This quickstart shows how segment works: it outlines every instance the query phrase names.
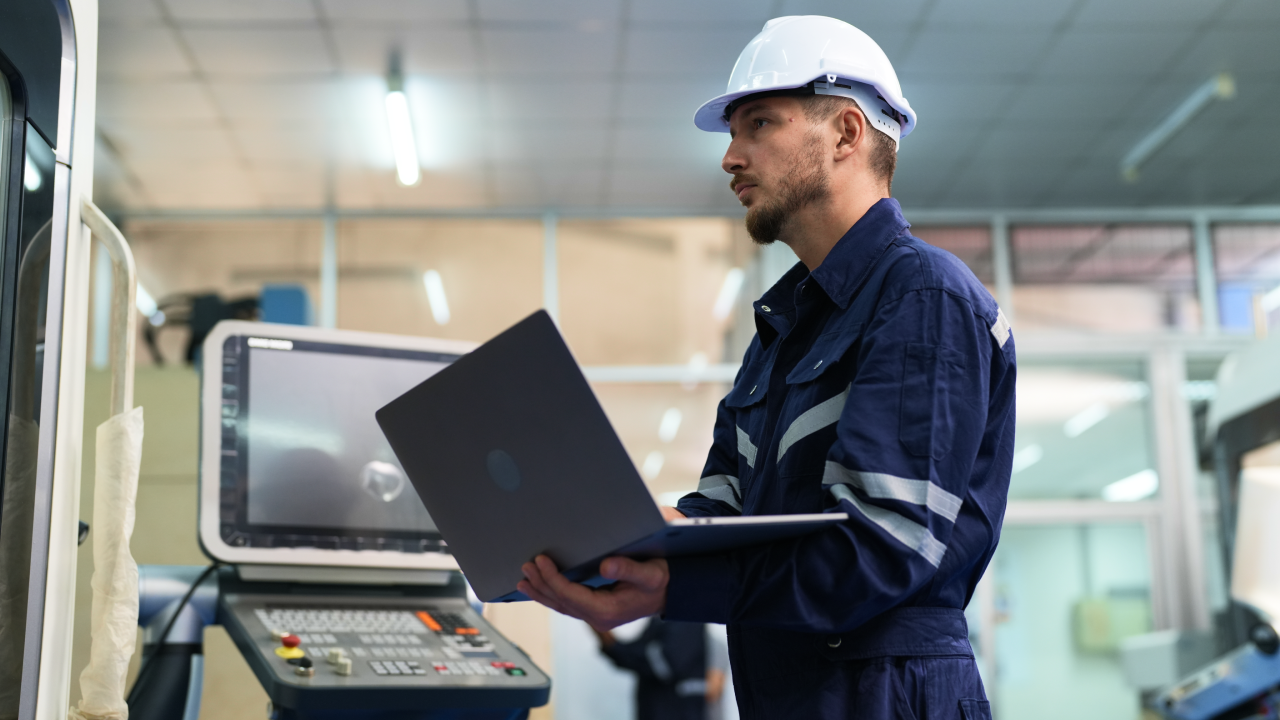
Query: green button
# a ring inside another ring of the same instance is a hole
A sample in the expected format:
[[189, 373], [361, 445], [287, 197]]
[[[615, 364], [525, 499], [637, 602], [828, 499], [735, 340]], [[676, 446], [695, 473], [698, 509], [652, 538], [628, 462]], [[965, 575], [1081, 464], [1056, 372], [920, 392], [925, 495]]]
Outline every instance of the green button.
[[513, 676], [525, 676], [526, 672], [520, 668], [512, 668], [508, 669], [508, 673]]

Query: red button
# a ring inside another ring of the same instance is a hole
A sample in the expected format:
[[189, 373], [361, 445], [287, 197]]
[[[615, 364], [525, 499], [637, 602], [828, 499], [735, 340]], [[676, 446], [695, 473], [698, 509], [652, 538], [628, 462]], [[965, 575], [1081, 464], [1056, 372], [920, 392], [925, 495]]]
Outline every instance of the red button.
[[289, 648], [293, 648], [297, 647], [301, 644], [301, 640], [297, 635], [291, 634], [285, 634], [280, 639], [282, 645]]

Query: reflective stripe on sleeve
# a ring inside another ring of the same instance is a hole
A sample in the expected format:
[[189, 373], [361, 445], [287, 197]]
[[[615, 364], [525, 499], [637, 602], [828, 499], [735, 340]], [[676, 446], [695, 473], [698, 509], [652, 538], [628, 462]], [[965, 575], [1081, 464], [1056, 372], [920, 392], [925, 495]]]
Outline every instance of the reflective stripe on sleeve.
[[997, 342], [999, 347], [1002, 349], [1007, 342], [1011, 334], [1011, 326], [1001, 310], [998, 309], [997, 319], [990, 329], [990, 332]]
[[699, 678], [688, 678], [677, 683], [675, 687], [676, 695], [680, 697], [698, 697], [705, 696], [707, 691], [707, 684], [705, 679]]
[[859, 488], [872, 498], [896, 500], [924, 506], [953, 523], [962, 507], [962, 499], [929, 481], [901, 478], [886, 474], [851, 470], [833, 461], [827, 461], [823, 481], [824, 487], [845, 484]]
[[810, 435], [838, 421], [847, 401], [851, 387], [851, 383], [843, 392], [809, 409], [795, 419], [780, 440], [777, 459], [780, 463], [783, 456], [792, 445]]
[[672, 676], [672, 670], [664, 654], [662, 644], [656, 640], [652, 640], [645, 647], [645, 655], [655, 676], [662, 681], [668, 681]]
[[737, 477], [721, 474], [702, 478], [699, 482], [697, 492], [707, 498], [720, 501], [729, 505], [739, 512], [742, 511], [740, 482]]
[[845, 484], [836, 484], [829, 487], [833, 496], [840, 500], [846, 500], [870, 521], [880, 527], [900, 542], [918, 553], [932, 565], [938, 568], [946, 550], [946, 546], [936, 539], [928, 529], [894, 512], [865, 503]]
[[738, 450], [744, 457], [749, 467], [754, 468], [757, 452], [756, 446], [751, 441], [748, 433], [739, 427], [735, 426], [737, 432]]

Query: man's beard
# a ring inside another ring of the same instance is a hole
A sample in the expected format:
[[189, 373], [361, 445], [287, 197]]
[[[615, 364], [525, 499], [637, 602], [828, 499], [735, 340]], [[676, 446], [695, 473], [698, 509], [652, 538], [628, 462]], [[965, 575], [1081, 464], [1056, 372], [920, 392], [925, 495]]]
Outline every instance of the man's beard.
[[748, 210], [745, 220], [746, 228], [753, 241], [760, 245], [767, 245], [776, 241], [796, 213], [808, 205], [824, 201], [830, 197], [830, 179], [824, 168], [822, 143], [816, 134], [803, 147], [795, 152], [790, 160], [790, 172], [778, 181], [775, 197], [771, 202], [759, 203]]

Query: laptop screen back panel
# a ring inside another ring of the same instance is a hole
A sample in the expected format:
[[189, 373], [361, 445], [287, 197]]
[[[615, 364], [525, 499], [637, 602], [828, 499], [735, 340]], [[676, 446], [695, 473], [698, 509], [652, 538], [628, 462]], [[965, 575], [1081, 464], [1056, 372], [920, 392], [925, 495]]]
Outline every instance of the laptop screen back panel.
[[521, 578], [520, 565], [546, 552], [561, 568], [572, 568], [651, 534], [666, 524], [550, 317], [540, 310], [382, 408], [376, 416], [392, 447], [473, 588], [482, 599], [491, 600], [511, 592]]

